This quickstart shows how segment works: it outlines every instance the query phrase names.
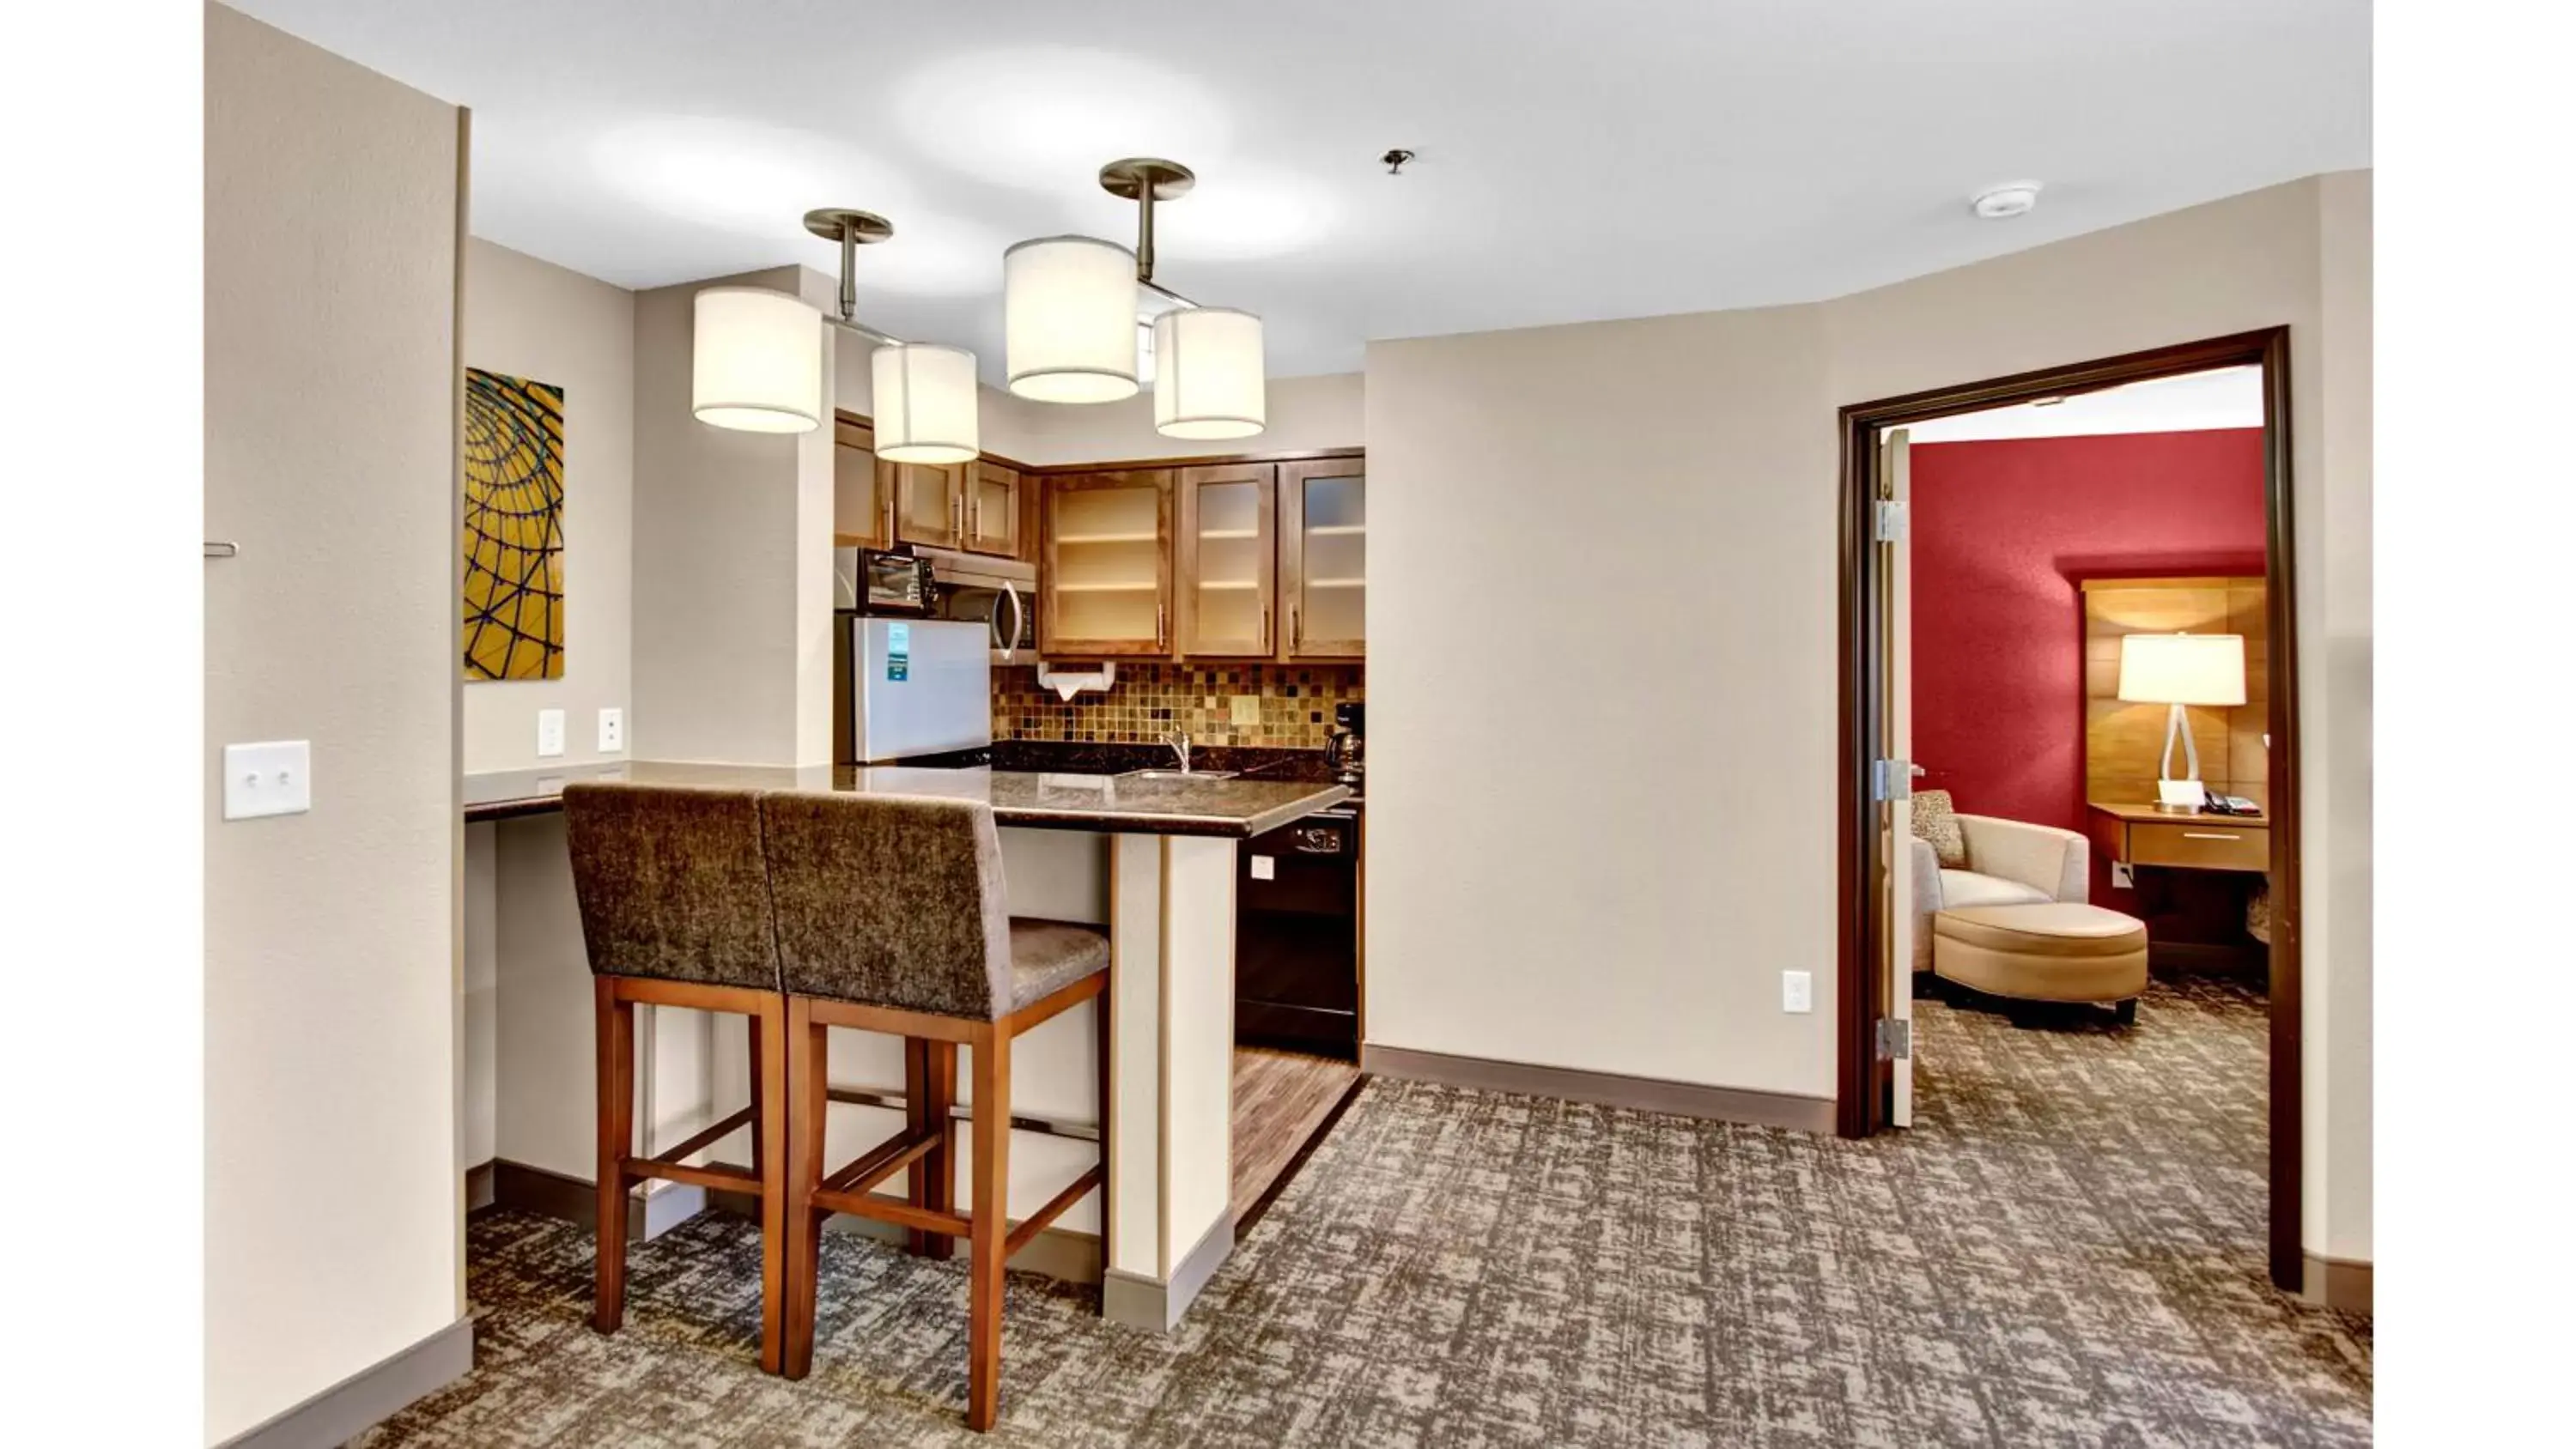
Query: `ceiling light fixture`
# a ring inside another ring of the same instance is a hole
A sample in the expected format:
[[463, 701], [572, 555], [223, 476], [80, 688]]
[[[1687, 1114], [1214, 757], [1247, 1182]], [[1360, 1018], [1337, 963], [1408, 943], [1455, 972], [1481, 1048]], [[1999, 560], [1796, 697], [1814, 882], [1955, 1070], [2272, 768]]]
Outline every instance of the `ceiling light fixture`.
[[2004, 219], [2023, 215], [2035, 209], [2043, 183], [2026, 180], [2005, 183], [1987, 188], [1970, 198], [1975, 214], [1983, 219]]
[[1174, 305], [1153, 322], [1151, 335], [1156, 426], [1166, 436], [1195, 440], [1252, 437], [1266, 426], [1266, 381], [1261, 320], [1250, 312], [1201, 305], [1155, 281], [1155, 205], [1188, 194], [1195, 174], [1175, 161], [1128, 157], [1100, 169], [1101, 188], [1139, 205], [1138, 243], [1133, 250], [1087, 236], [1048, 237], [1021, 243], [1005, 253], [1006, 371], [1012, 392], [1040, 401], [1079, 403], [1117, 401], [1139, 392], [1138, 289], [1148, 289]]
[[980, 450], [974, 355], [965, 349], [906, 341], [857, 322], [854, 273], [857, 248], [891, 239], [894, 227], [881, 216], [844, 207], [808, 211], [803, 222], [809, 233], [840, 244], [837, 316], [827, 317], [798, 297], [761, 288], [711, 288], [696, 294], [693, 348], [693, 411], [700, 420], [719, 427], [755, 432], [800, 433], [819, 427], [828, 405], [823, 392], [819, 319], [878, 344], [871, 363], [876, 456], [897, 463], [952, 464], [974, 460]]

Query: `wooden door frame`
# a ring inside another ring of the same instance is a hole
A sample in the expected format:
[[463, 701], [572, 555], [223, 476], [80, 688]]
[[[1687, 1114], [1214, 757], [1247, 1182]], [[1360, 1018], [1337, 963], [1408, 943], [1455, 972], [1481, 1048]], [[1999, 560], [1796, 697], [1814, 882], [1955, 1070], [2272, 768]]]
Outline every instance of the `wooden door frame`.
[[1883, 876], [1869, 776], [1884, 726], [1880, 610], [1886, 572], [1873, 537], [1877, 487], [1874, 464], [1880, 430], [1966, 412], [2224, 367], [2257, 365], [2263, 384], [2270, 760], [2268, 772], [2271, 860], [2272, 943], [2269, 950], [2269, 1273], [2273, 1284], [2293, 1293], [2302, 1289], [2300, 759], [2290, 431], [2289, 328], [2282, 326], [1853, 405], [1840, 409], [1842, 492], [1839, 637], [1837, 1133], [1865, 1137], [1885, 1128], [1889, 1069], [1876, 1059], [1875, 1024], [1884, 950], [1875, 906]]

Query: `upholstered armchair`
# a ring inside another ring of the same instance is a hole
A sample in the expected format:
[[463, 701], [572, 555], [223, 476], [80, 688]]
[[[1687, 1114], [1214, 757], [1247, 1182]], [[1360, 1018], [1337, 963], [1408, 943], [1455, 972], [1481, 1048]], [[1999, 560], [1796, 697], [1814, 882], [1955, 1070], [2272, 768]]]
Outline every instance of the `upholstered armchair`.
[[1915, 917], [1913, 943], [1915, 971], [1932, 969], [1932, 916], [1943, 909], [2049, 902], [2086, 902], [2089, 894], [2089, 842], [2078, 832], [1996, 817], [1955, 814], [1965, 848], [1963, 864], [1945, 867], [1932, 840], [1912, 838]]

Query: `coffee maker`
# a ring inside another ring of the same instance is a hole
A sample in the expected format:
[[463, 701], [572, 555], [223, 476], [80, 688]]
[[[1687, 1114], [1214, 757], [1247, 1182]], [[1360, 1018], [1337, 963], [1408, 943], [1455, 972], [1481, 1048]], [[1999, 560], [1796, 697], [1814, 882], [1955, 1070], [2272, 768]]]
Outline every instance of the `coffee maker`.
[[1337, 782], [1355, 788], [1361, 787], [1364, 776], [1364, 702], [1348, 702], [1335, 705], [1335, 723], [1326, 744], [1326, 761], [1334, 769]]

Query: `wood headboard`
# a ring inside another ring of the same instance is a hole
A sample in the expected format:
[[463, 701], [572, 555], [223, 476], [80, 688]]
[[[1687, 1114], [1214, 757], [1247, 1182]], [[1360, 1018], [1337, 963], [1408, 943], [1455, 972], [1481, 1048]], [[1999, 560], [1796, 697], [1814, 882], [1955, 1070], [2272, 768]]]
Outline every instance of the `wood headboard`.
[[2245, 637], [2247, 703], [2237, 707], [2187, 707], [2205, 786], [2216, 793], [2246, 796], [2269, 810], [2267, 755], [2263, 741], [2268, 719], [2268, 671], [2264, 577], [2088, 578], [2080, 583], [2084, 606], [2087, 797], [2104, 801], [2153, 801], [2167, 719], [2167, 705], [2123, 702], [2117, 698], [2121, 637], [2130, 633], [2235, 633]]

